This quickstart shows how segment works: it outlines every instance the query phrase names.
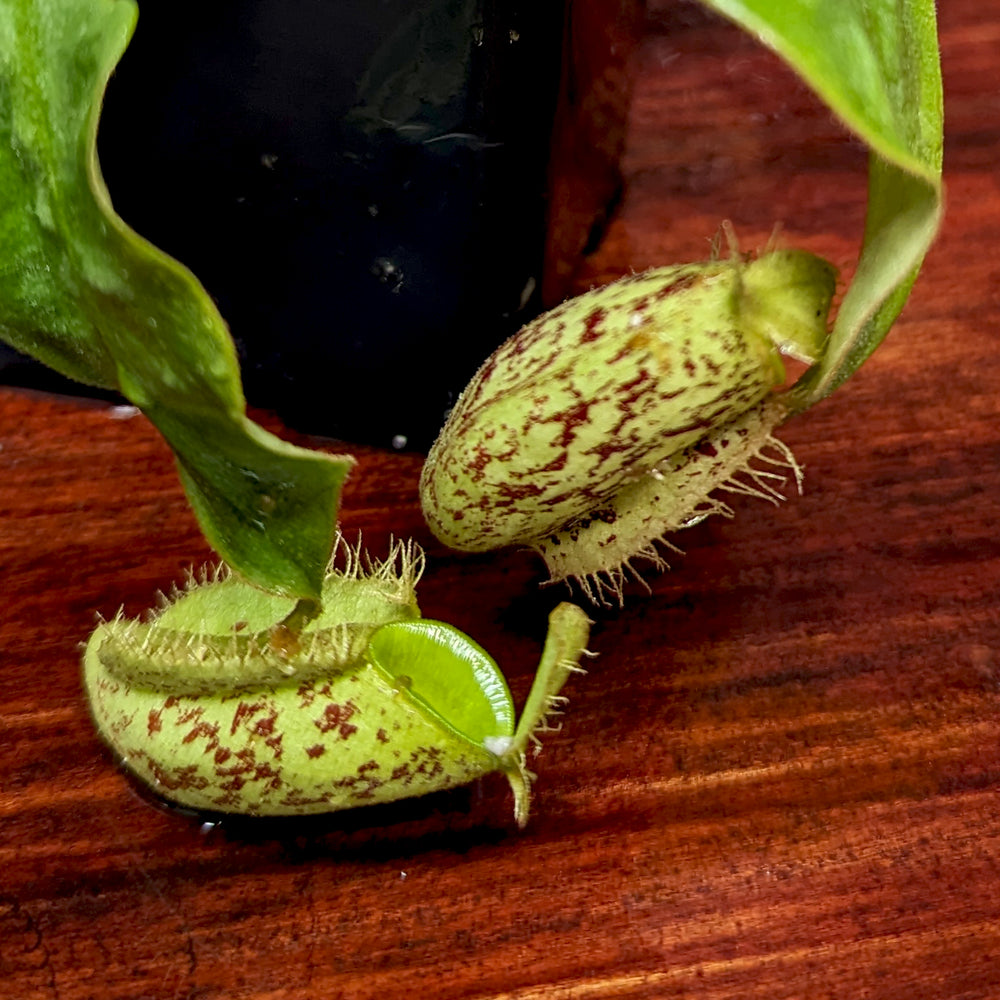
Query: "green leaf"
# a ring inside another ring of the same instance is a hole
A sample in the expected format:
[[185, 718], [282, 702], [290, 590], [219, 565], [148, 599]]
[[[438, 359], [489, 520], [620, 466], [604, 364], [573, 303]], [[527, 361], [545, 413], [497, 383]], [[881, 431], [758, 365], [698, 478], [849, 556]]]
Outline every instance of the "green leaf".
[[844, 297], [823, 359], [790, 392], [785, 400], [800, 411], [828, 395], [856, 370], [884, 338], [905, 303], [926, 252], [939, 227], [942, 214], [943, 101], [933, 0], [702, 0], [753, 33], [791, 65], [870, 150], [869, 201], [862, 251], [854, 279]]
[[224, 322], [205, 290], [188, 270], [137, 235], [115, 214], [97, 163], [95, 140], [102, 96], [109, 76], [131, 38], [138, 12], [132, 0], [0, 0], [0, 337], [67, 376], [86, 383], [119, 390], [148, 415], [173, 448], [189, 500], [211, 545], [243, 576], [261, 587], [292, 597], [317, 599], [335, 534], [338, 496], [352, 460], [299, 449], [275, 438], [247, 419], [235, 349]]

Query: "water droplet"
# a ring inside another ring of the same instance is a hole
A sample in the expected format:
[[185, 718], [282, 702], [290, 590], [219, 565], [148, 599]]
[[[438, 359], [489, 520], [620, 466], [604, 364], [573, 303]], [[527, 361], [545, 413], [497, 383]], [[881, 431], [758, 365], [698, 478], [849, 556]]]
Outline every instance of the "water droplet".
[[521, 293], [519, 300], [518, 311], [523, 310], [527, 305], [535, 291], [537, 285], [536, 278], [530, 275]]
[[403, 282], [404, 277], [403, 273], [391, 259], [380, 257], [374, 260], [371, 266], [370, 271], [381, 283], [387, 285], [392, 292], [398, 292]]
[[514, 738], [511, 736], [505, 736], [488, 736], [483, 739], [483, 747], [498, 757], [508, 752], [514, 744]]
[[106, 413], [111, 419], [118, 420], [128, 420], [138, 415], [140, 411], [138, 407], [131, 405], [124, 404], [112, 406]]

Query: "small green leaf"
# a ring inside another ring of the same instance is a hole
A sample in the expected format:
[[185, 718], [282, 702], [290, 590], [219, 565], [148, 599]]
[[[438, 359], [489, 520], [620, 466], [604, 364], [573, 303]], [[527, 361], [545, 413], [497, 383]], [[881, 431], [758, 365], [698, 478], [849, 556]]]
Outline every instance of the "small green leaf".
[[119, 390], [149, 416], [175, 452], [186, 492], [207, 538], [224, 559], [251, 582], [287, 596], [317, 598], [335, 535], [338, 496], [352, 460], [300, 449], [278, 440], [247, 419], [234, 346], [224, 322], [207, 293], [188, 270], [137, 235], [115, 214], [97, 163], [95, 144], [101, 100], [109, 76], [125, 48], [135, 25], [136, 5], [130, 0], [0, 0], [0, 320], [0, 337], [63, 374], [86, 383]]
[[706, 4], [752, 32], [793, 67], [841, 119], [870, 147], [869, 200], [863, 247], [854, 279], [843, 299], [827, 350], [819, 363], [791, 390], [785, 402], [802, 411], [832, 392], [857, 369], [883, 339], [905, 303], [924, 256], [939, 227], [942, 214], [943, 103], [934, 0], [705, 0]]

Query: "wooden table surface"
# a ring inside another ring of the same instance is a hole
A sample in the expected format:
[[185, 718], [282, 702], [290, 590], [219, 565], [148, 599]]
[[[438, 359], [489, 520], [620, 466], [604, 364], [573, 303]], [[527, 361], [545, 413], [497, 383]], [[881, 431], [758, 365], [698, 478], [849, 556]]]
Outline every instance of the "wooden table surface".
[[[967, 1000], [1000, 996], [1000, 184], [1000, 1], [948, 0], [939, 10], [947, 102], [948, 219], [898, 327], [863, 370], [834, 396], [783, 430], [806, 470], [806, 492], [778, 508], [741, 498], [735, 520], [715, 519], [687, 532], [672, 571], [631, 592], [625, 609], [596, 611], [589, 675], [572, 678], [564, 729], [545, 740], [531, 824], [518, 833], [502, 778], [422, 800], [309, 820], [209, 823], [154, 807], [135, 792], [92, 732], [78, 678], [79, 647], [99, 613], [135, 612], [209, 554], [186, 507], [167, 450], [142, 417], [122, 419], [105, 405], [0, 389], [0, 665], [3, 671], [0, 746], [0, 981], [12, 999], [360, 1000], [418, 995], [477, 1000], [587, 1000], [689, 997]], [[660, 0], [641, 46], [625, 170], [629, 183], [622, 209], [581, 285], [635, 268], [702, 256], [721, 219], [732, 218], [746, 246], [761, 245], [779, 220], [789, 242], [822, 252], [850, 270], [862, 229], [865, 153], [789, 73], [750, 39], [693, 6]], [[447, 552], [424, 529], [415, 498], [420, 456], [355, 448], [361, 462], [346, 494], [342, 526], [384, 552], [390, 535], [416, 537], [430, 558], [421, 593], [424, 613], [454, 621], [495, 654], [522, 699], [535, 665], [545, 613], [561, 594], [537, 587], [542, 572], [530, 552], [468, 558]]]

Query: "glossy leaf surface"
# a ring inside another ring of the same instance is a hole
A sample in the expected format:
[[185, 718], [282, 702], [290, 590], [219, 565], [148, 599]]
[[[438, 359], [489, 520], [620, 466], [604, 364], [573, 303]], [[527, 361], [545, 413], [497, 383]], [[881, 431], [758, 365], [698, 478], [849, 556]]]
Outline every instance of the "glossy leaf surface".
[[101, 99], [109, 76], [129, 41], [137, 15], [132, 0], [0, 0], [0, 322], [0, 337], [69, 377], [93, 385], [118, 390], [150, 416], [175, 452], [186, 492], [208, 540], [232, 567], [255, 584], [294, 597], [317, 598], [334, 537], [339, 490], [351, 462], [285, 444], [247, 419], [235, 350], [224, 322], [205, 290], [188, 270], [137, 235], [114, 212], [97, 163], [95, 144]]

